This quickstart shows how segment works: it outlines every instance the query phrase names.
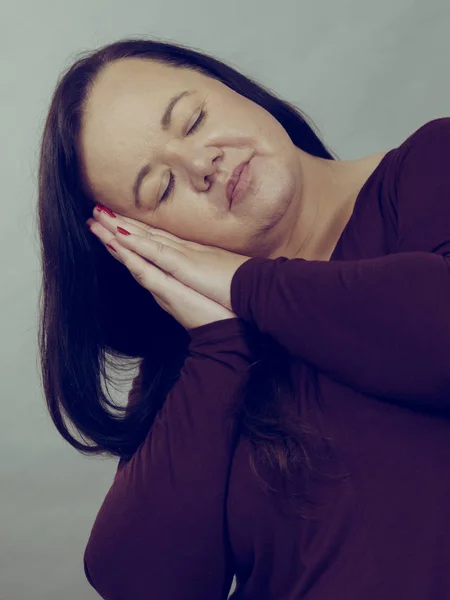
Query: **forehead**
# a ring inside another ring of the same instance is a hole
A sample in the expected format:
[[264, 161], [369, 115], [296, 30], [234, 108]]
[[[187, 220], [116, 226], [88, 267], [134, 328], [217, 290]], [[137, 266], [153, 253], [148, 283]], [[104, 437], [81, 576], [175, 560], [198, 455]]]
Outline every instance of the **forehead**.
[[175, 69], [149, 61], [128, 59], [107, 66], [97, 77], [86, 100], [83, 115], [82, 136], [92, 144], [106, 136], [132, 134], [134, 128], [143, 128], [142, 118], [155, 115], [162, 109], [167, 97], [174, 91], [185, 85], [189, 86], [192, 81], [190, 74], [183, 70]]
[[149, 60], [131, 58], [116, 61], [107, 65], [104, 69], [96, 78], [86, 102], [85, 111], [85, 120], [95, 116], [99, 113], [116, 108], [122, 101], [138, 104], [141, 99], [152, 100], [156, 103], [164, 101], [170, 93], [178, 91], [184, 86], [201, 87], [208, 86], [211, 79], [197, 72], [183, 68], [179, 68]]
[[121, 190], [124, 178], [130, 169], [136, 169], [144, 154], [148, 151], [149, 139], [153, 144], [158, 145], [159, 121], [170, 98], [184, 89], [197, 89], [201, 94], [210, 79], [198, 73], [185, 69], [176, 68], [153, 61], [138, 59], [124, 59], [110, 64], [98, 75], [85, 104], [79, 142], [79, 146], [84, 175], [100, 200], [101, 191], [113, 186]]

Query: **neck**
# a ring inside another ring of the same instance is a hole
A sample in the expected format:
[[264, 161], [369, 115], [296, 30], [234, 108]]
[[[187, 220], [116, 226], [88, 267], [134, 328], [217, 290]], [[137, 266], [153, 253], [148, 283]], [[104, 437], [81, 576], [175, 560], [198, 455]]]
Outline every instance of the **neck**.
[[342, 233], [351, 217], [358, 194], [365, 183], [384, 157], [385, 152], [350, 161], [331, 160], [314, 157], [299, 150], [299, 159], [301, 163], [302, 188], [297, 206], [297, 215], [294, 221], [295, 225], [284, 248], [277, 252], [277, 256], [285, 256], [289, 258], [302, 258], [308, 260], [328, 261], [331, 256]]

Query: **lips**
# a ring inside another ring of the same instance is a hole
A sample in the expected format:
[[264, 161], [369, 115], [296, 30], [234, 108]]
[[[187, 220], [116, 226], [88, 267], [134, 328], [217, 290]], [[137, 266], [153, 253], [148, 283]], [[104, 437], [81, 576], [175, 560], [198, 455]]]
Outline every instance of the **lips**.
[[227, 197], [229, 202], [231, 203], [232, 195], [235, 187], [238, 182], [240, 176], [242, 172], [249, 160], [246, 160], [238, 165], [234, 170], [230, 178], [227, 183], [226, 190]]

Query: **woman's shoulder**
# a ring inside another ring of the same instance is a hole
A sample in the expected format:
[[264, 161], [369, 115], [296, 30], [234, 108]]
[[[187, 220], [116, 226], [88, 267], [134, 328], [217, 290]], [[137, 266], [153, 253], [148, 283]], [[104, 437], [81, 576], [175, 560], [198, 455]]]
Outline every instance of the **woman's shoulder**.
[[413, 132], [395, 149], [396, 151], [397, 160], [402, 163], [406, 160], [411, 158], [416, 159], [430, 159], [434, 156], [441, 156], [443, 152], [446, 156], [450, 149], [450, 117], [442, 117], [428, 121]]
[[419, 250], [435, 251], [438, 247], [441, 253], [450, 249], [450, 116], [429, 121], [416, 130], [399, 146], [392, 153], [393, 162], [391, 172], [398, 216], [399, 247], [404, 251]]

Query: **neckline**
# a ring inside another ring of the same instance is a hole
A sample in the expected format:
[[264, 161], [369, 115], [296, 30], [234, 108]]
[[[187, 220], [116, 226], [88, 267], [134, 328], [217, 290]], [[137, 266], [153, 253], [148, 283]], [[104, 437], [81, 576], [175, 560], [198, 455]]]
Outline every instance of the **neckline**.
[[335, 255], [340, 249], [343, 239], [347, 232], [353, 220], [362, 198], [365, 192], [367, 187], [371, 184], [373, 179], [377, 176], [382, 168], [384, 168], [384, 165], [390, 155], [394, 152], [395, 148], [386, 152], [378, 164], [366, 180], [357, 195], [354, 203], [352, 212], [344, 228], [341, 233], [333, 251], [329, 259], [327, 260], [331, 261], [335, 259]]

